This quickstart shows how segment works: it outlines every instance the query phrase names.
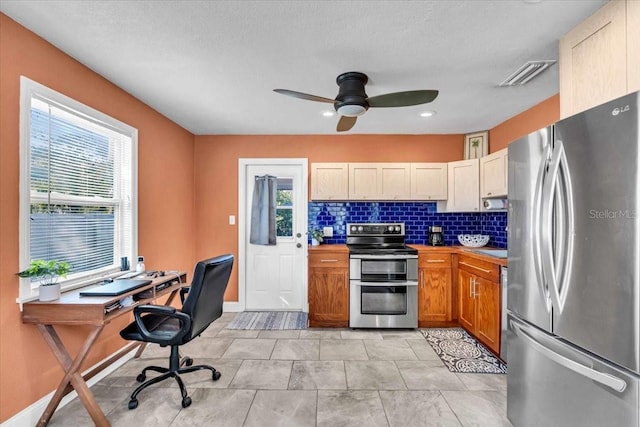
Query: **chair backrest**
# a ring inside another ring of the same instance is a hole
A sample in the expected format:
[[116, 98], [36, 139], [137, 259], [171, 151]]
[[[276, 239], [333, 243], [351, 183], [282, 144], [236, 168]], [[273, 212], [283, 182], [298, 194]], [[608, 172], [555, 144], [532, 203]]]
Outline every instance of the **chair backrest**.
[[196, 265], [193, 278], [189, 292], [185, 300], [181, 311], [186, 314], [190, 315], [192, 322], [191, 334], [186, 337], [183, 342], [187, 342], [199, 335], [215, 320], [221, 316], [223, 308], [224, 295], [229, 279], [233, 265], [234, 256], [230, 254], [226, 254], [199, 262]]

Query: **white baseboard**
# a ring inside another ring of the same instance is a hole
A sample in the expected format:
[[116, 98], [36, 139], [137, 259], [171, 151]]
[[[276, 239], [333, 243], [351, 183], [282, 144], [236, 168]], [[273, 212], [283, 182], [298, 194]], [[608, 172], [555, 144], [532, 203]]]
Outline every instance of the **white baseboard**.
[[[30, 427], [37, 424], [53, 395], [55, 391], [53, 391], [32, 404], [4, 422], [0, 424], [1, 427]], [[87, 381], [88, 387], [92, 386], [120, 367], [129, 360], [133, 358], [138, 347], [136, 347], [111, 364]], [[58, 407], [59, 410], [78, 396], [74, 389], [62, 399]], [[107, 357], [82, 373], [83, 375], [100, 365], [118, 352], [114, 352], [112, 355]]]
[[223, 312], [241, 312], [243, 311], [243, 307], [241, 306], [240, 302], [224, 302], [223, 305]]

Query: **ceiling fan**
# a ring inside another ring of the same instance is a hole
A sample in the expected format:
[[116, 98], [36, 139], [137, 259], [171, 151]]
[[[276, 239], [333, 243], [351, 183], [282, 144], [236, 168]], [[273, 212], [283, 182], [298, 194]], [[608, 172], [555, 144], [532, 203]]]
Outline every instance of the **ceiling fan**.
[[338, 96], [334, 99], [322, 97], [285, 89], [273, 89], [277, 93], [302, 99], [333, 104], [336, 111], [341, 116], [337, 126], [337, 132], [349, 131], [356, 122], [358, 116], [362, 115], [371, 107], [400, 107], [417, 105], [431, 102], [438, 96], [438, 90], [417, 90], [391, 93], [370, 97], [366, 93], [364, 88], [368, 80], [367, 74], [358, 72], [346, 72], [339, 75], [336, 80], [339, 87]]

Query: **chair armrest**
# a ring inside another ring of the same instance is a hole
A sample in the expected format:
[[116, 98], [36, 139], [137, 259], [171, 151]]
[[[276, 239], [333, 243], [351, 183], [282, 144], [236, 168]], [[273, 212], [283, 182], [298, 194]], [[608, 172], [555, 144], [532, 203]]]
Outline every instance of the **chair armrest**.
[[177, 309], [172, 306], [161, 305], [145, 304], [146, 305], [141, 305], [134, 307], [134, 315], [150, 313], [151, 314], [155, 314], [166, 315], [177, 312]]
[[185, 286], [180, 289], [180, 295], [181, 302], [184, 306], [184, 303], [186, 296], [189, 292], [190, 290], [190, 286]]
[[[134, 316], [136, 325], [144, 340], [157, 343], [161, 345], [172, 345], [177, 343], [191, 330], [191, 320], [188, 315], [178, 311], [175, 307], [154, 305], [141, 305], [134, 308]], [[174, 332], [165, 330], [159, 331], [154, 330], [150, 331], [144, 321], [147, 316], [154, 318], [159, 324], [167, 318], [176, 318], [180, 324], [180, 329]]]

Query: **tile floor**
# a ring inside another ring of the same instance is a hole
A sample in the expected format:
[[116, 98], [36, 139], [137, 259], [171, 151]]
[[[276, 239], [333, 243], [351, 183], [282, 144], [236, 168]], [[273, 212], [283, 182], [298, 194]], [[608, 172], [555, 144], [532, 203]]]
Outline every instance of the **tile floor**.
[[[168, 350], [149, 345], [140, 359], [131, 360], [91, 388], [112, 426], [261, 426], [368, 426], [511, 426], [506, 417], [506, 375], [451, 373], [438, 358], [419, 331], [320, 329], [280, 331], [232, 330], [224, 329], [236, 313], [225, 313], [197, 339], [186, 345], [181, 353], [193, 358], [195, 364], [204, 363], [212, 365], [222, 373], [220, 380], [214, 383], [206, 370], [182, 376], [194, 403], [186, 409], [181, 408], [181, 397], [174, 380], [167, 380], [144, 391], [138, 396], [139, 406], [134, 411], [127, 408], [129, 396], [137, 384], [135, 378], [142, 368], [150, 364], [166, 366]], [[77, 398], [54, 414], [49, 426], [87, 426], [93, 423]]]

